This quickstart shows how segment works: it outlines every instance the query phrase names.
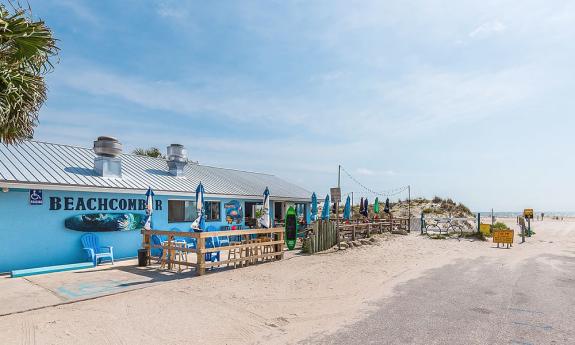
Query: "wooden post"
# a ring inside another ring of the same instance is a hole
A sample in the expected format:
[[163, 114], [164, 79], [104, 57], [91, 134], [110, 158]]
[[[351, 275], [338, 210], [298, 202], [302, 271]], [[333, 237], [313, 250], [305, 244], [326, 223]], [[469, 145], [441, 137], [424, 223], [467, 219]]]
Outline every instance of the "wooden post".
[[168, 235], [167, 237], [167, 241], [168, 247], [167, 251], [168, 269], [171, 270], [172, 268], [172, 250], [169, 248], [174, 245], [173, 236], [174, 235]]
[[279, 233], [279, 236], [281, 243], [276, 246], [276, 251], [280, 252], [280, 254], [276, 255], [276, 260], [280, 260], [283, 259], [283, 255], [284, 255], [283, 251], [284, 239], [284, 233], [283, 231]]
[[408, 185], [408, 214], [407, 231], [410, 232], [411, 230], [411, 210], [410, 206], [411, 202], [411, 194], [410, 185]]
[[197, 253], [197, 274], [201, 276], [205, 274], [205, 255], [204, 251], [205, 247], [205, 238], [201, 237], [200, 237], [198, 238], [197, 239], [197, 249], [196, 247]]
[[151, 256], [150, 239], [150, 235], [148, 234], [144, 234], [143, 239], [143, 248], [146, 248], [147, 252], [147, 260], [148, 260], [147, 264], [150, 265], [151, 263]]
[[[424, 232], [425, 224], [424, 215], [422, 211], [420, 218], [420, 223], [421, 225], [420, 232], [422, 236]], [[478, 233], [479, 231], [479, 225], [480, 221], [479, 216], [480, 218], [479, 212], [478, 214]]]
[[355, 241], [356, 239], [356, 225], [354, 224], [352, 228], [352, 241]]
[[316, 251], [317, 253], [319, 249], [320, 235], [320, 231], [322, 226], [323, 220], [319, 222], [317, 227], [316, 230], [315, 237], [316, 243], [315, 242], [314, 254]]

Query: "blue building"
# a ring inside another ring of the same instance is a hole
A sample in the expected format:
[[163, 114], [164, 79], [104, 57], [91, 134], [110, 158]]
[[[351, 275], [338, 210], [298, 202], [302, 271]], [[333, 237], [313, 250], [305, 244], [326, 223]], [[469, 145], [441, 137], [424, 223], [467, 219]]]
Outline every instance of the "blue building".
[[[140, 219], [145, 213], [146, 201], [145, 192], [150, 186], [155, 193], [152, 229], [189, 231], [192, 221], [196, 219], [195, 191], [200, 181], [205, 187], [206, 225], [218, 229], [227, 226], [231, 228], [256, 226], [256, 212], [261, 207], [263, 190], [269, 186], [271, 203], [270, 215], [276, 225], [281, 222], [288, 207], [293, 206], [299, 211], [301, 222], [309, 222], [309, 207], [311, 192], [272, 175], [206, 166], [188, 161], [186, 152], [181, 145], [170, 145], [166, 159], [148, 157], [122, 153], [122, 145], [113, 138], [99, 137], [92, 148], [88, 148], [33, 141], [26, 141], [17, 145], [0, 145], [0, 272], [29, 268], [75, 263], [87, 261], [86, 253], [81, 249], [80, 238], [85, 232], [91, 232], [90, 223], [75, 224], [93, 215], [98, 219], [102, 214], [118, 218], [122, 231], [107, 231], [97, 232], [102, 244], [114, 246], [114, 255], [118, 259], [135, 257], [142, 240]], [[127, 221], [137, 219], [133, 224]]]

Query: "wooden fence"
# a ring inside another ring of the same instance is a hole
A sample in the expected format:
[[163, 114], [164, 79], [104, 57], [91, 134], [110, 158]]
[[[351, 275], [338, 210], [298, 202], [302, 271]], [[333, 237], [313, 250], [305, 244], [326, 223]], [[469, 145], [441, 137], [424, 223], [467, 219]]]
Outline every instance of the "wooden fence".
[[[203, 275], [207, 268], [224, 265], [242, 266], [258, 262], [258, 261], [279, 260], [283, 259], [284, 233], [284, 228], [234, 230], [210, 232], [186, 232], [155, 230], [142, 230], [143, 240], [142, 247], [147, 250], [149, 261], [153, 258], [151, 254], [151, 249], [157, 248], [162, 250], [162, 257], [154, 257], [162, 263], [161, 267], [172, 269], [175, 265], [194, 268], [198, 275]], [[226, 237], [241, 238], [241, 241], [230, 241], [229, 246], [211, 247], [206, 247], [206, 239], [216, 237]], [[204, 254], [228, 251], [228, 259], [215, 262], [206, 262]], [[151, 244], [151, 235], [162, 236], [162, 245]], [[196, 240], [195, 248], [187, 248], [185, 238]], [[188, 253], [197, 253], [195, 262], [188, 261]], [[254, 234], [258, 238], [253, 238]]]
[[367, 223], [362, 223], [340, 224], [340, 235], [342, 239], [355, 240], [359, 238], [368, 238], [374, 233], [380, 233], [400, 230], [401, 231], [409, 231], [409, 224], [410, 222], [408, 218], [392, 218], [388, 219], [382, 219]]
[[[353, 223], [349, 224], [339, 223], [339, 235], [341, 240], [355, 240], [361, 238], [368, 238], [373, 234], [400, 230], [401, 231], [409, 231], [410, 221], [408, 218], [391, 218], [378, 220], [367, 223]], [[305, 230], [305, 235], [303, 247], [303, 251], [309, 253], [317, 253], [329, 249], [338, 243], [338, 231], [336, 227], [336, 222], [332, 220], [329, 221], [319, 220], [313, 224], [312, 227]]]
[[308, 232], [306, 238], [304, 238], [303, 251], [309, 253], [315, 253], [323, 251], [328, 249], [332, 247], [337, 244], [337, 236], [336, 223], [332, 221], [322, 220], [317, 220], [313, 225], [312, 230]]

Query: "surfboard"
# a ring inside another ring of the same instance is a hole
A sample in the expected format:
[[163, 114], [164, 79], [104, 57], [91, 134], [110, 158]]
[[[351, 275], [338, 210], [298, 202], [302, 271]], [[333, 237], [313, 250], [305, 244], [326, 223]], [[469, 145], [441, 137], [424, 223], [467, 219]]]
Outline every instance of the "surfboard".
[[86, 232], [103, 232], [122, 231], [141, 230], [144, 226], [146, 215], [137, 213], [91, 213], [89, 214], [82, 214], [69, 217], [65, 220], [65, 228], [72, 230]]
[[293, 250], [295, 246], [297, 237], [297, 217], [295, 209], [293, 207], [289, 207], [286, 213], [285, 224], [285, 232], [286, 244], [289, 250]]

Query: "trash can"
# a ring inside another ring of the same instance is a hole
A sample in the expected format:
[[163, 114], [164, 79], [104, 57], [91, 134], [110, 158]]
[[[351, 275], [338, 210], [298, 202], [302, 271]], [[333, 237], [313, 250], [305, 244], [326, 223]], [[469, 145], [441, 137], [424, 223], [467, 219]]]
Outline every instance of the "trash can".
[[147, 251], [146, 249], [138, 249], [138, 266], [143, 267], [147, 266], [148, 262]]

